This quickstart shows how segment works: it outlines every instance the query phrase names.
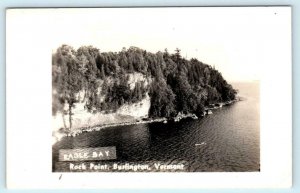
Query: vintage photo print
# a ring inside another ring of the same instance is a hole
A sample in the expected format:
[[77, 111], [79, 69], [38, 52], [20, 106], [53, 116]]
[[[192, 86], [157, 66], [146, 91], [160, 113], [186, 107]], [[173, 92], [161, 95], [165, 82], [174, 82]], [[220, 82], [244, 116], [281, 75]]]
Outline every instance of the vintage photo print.
[[[291, 7], [188, 7], [86, 8], [8, 9], [7, 14], [7, 157], [7, 176], [9, 187], [108, 188], [143, 188], [150, 187], [165, 188], [172, 187], [176, 188], [273, 187], [288, 187], [291, 183], [291, 36]], [[24, 163], [19, 164], [20, 157]], [[19, 151], [21, 146], [25, 151]]]
[[[223, 15], [229, 18], [206, 23], [202, 11], [194, 8], [186, 8], [183, 15], [180, 10], [171, 8], [146, 10], [142, 9], [113, 10], [114, 14], [108, 9], [93, 10], [95, 18], [90, 22], [84, 23], [78, 32], [69, 32], [93, 34], [83, 37], [79, 36], [73, 41], [62, 43], [52, 51], [52, 155], [52, 172], [250, 172], [260, 172], [260, 70], [257, 55], [251, 58], [245, 54], [261, 52], [252, 38], [265, 38], [252, 33], [252, 37], [245, 37], [245, 33], [251, 28], [251, 24], [245, 23], [236, 24], [230, 13]], [[87, 17], [80, 14], [71, 14], [77, 18]], [[238, 34], [235, 28], [243, 28]], [[125, 15], [120, 18], [114, 15]]]

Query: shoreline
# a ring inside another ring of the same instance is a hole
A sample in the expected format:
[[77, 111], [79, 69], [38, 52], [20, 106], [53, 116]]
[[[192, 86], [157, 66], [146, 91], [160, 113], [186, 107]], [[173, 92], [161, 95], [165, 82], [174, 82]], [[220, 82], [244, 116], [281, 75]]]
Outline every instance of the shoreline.
[[[78, 128], [68, 132], [64, 131], [65, 132], [59, 132], [59, 131], [52, 134], [53, 141], [52, 144], [53, 145], [61, 140], [62, 138], [67, 137], [75, 137], [83, 133], [91, 132], [95, 131], [99, 131], [106, 128], [120, 126], [133, 125], [144, 124], [148, 123], [161, 122], [166, 123], [173, 120], [174, 122], [178, 122], [182, 119], [190, 118], [197, 119], [198, 119], [198, 115], [197, 117], [196, 114], [192, 113], [182, 114], [184, 113], [179, 112], [176, 117], [173, 117], [169, 119], [165, 117], [159, 118], [146, 118], [150, 120], [146, 120], [138, 119], [137, 120], [129, 122], [116, 123], [108, 124], [104, 124], [96, 126], [82, 128]], [[230, 101], [211, 104], [205, 108], [204, 106], [204, 110], [202, 113], [201, 117], [203, 117], [206, 115], [212, 114], [212, 110], [218, 109], [223, 107], [224, 106], [230, 105], [236, 102], [241, 101], [241, 97], [236, 97], [238, 98]]]

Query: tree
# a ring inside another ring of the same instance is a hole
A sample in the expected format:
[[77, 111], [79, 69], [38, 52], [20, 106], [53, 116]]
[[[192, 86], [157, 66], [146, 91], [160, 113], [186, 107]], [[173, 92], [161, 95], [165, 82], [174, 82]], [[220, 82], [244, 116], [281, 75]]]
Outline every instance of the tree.
[[173, 61], [179, 65], [180, 64], [182, 59], [181, 54], [181, 50], [178, 48], [175, 49], [175, 54], [172, 55], [172, 57]]
[[[83, 82], [82, 74], [80, 70], [80, 66], [77, 62], [74, 49], [71, 46], [64, 45], [57, 49], [57, 56], [56, 54], [57, 59], [55, 65], [60, 69], [58, 73], [56, 73], [53, 79], [57, 82], [54, 83], [57, 94], [57, 98], [58, 96], [60, 101], [64, 107], [65, 102], [68, 104], [69, 126], [70, 131], [72, 127], [72, 109], [77, 101], [77, 95], [82, 88]], [[63, 111], [63, 116], [65, 113]]]
[[175, 96], [171, 89], [168, 87], [165, 81], [158, 79], [156, 79], [152, 84], [150, 91], [151, 105], [149, 112], [151, 116], [158, 117], [171, 117], [175, 112], [175, 103], [174, 105], [175, 100]]

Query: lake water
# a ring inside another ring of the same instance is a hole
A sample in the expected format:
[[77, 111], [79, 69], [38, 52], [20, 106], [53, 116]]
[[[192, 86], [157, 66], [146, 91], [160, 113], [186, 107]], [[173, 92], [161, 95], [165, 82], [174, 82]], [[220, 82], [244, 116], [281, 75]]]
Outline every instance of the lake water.
[[113, 162], [123, 163], [132, 162], [137, 163], [150, 162], [176, 163], [181, 161], [185, 163], [186, 171], [192, 172], [215, 171], [260, 171], [260, 126], [259, 109], [260, 105], [259, 100], [259, 82], [252, 83], [232, 83], [233, 87], [239, 90], [239, 96], [243, 96], [244, 100], [222, 108], [214, 110], [212, 114], [198, 120], [186, 119], [176, 123], [156, 123], [114, 127], [88, 133], [84, 133], [73, 138], [69, 137], [64, 138], [53, 146], [53, 171], [59, 171], [54, 165], [58, 160], [58, 149], [69, 149], [83, 147], [98, 147], [115, 146], [117, 150], [117, 159]]

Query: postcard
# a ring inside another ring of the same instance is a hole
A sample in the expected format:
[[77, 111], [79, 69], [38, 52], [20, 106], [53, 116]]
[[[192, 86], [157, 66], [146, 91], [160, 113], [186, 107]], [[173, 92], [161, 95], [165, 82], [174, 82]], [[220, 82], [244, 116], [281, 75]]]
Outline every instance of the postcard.
[[291, 147], [291, 7], [270, 7], [176, 7], [136, 8], [87, 8], [7, 9], [7, 176], [8, 188], [150, 188], [220, 188], [291, 187]]

